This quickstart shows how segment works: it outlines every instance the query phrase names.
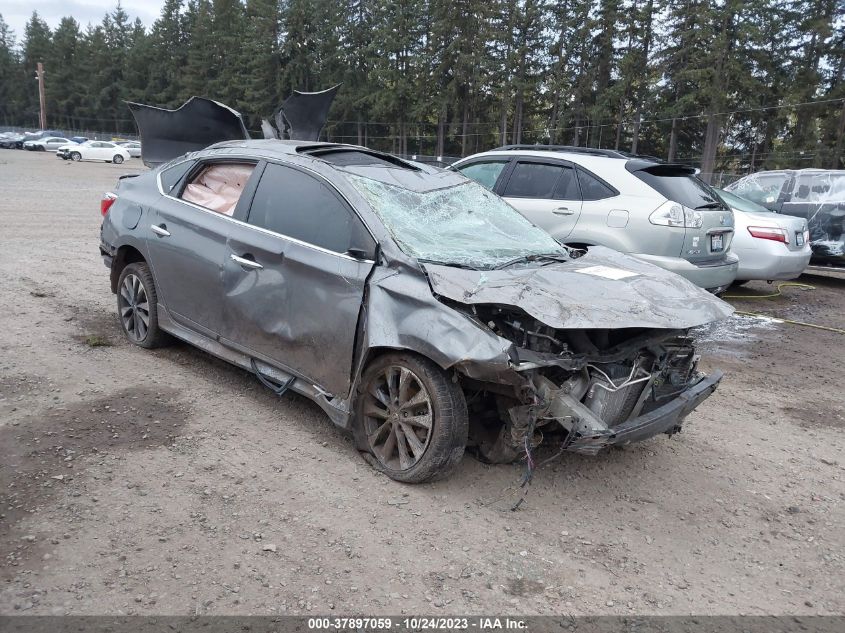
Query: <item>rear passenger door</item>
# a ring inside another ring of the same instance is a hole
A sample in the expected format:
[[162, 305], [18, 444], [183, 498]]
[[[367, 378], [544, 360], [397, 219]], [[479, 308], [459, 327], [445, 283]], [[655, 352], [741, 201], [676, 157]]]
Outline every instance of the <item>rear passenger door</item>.
[[227, 241], [237, 219], [244, 219], [248, 202], [241, 193], [231, 216], [215, 210], [208, 203], [202, 204], [185, 198], [187, 186], [197, 180], [206, 169], [216, 165], [242, 164], [254, 168], [251, 177], [245, 182], [239, 183], [241, 190], [248, 191], [258, 170], [254, 162], [209, 160], [198, 162], [171, 188], [162, 181], [165, 193], [155, 207], [151, 207], [147, 217], [149, 225], [143, 227], [148, 236], [147, 243], [160, 302], [164, 303], [173, 321], [213, 339], [217, 338], [221, 327], [222, 301], [221, 269], [228, 254]]
[[349, 389], [356, 332], [366, 280], [375, 263], [375, 242], [361, 220], [335, 188], [320, 176], [295, 166], [268, 163], [255, 190], [246, 223], [236, 226], [227, 241], [222, 276], [224, 296], [221, 341], [255, 358], [288, 370], [333, 394], [345, 395]]
[[541, 159], [520, 158], [516, 161], [506, 176], [500, 180], [496, 191], [501, 195], [525, 217], [548, 232], [557, 239], [564, 240], [572, 232], [581, 214], [582, 202], [575, 171], [571, 164], [561, 161], [549, 161]]

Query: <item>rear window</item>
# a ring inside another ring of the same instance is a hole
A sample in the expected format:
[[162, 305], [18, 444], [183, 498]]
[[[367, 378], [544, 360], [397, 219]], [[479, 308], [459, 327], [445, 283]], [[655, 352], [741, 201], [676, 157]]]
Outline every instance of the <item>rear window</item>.
[[744, 198], [765, 206], [775, 204], [779, 198], [788, 177], [786, 173], [770, 173], [766, 174], [752, 174], [725, 188], [731, 192]]
[[690, 173], [688, 169], [664, 165], [656, 165], [656, 166], [634, 171], [633, 174], [668, 199], [691, 209], [706, 208], [726, 208], [724, 203], [713, 189], [702, 181], [696, 176]]

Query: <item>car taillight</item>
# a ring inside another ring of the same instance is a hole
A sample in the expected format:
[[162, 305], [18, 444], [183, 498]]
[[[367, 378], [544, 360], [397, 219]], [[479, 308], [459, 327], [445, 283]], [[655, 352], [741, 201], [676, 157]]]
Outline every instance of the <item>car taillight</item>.
[[756, 238], [776, 241], [788, 244], [789, 242], [787, 234], [783, 229], [772, 227], [761, 227], [749, 226], [748, 230], [751, 235]]
[[676, 227], [699, 228], [703, 225], [703, 218], [701, 213], [695, 210], [689, 209], [671, 201], [667, 201], [659, 207], [648, 217], [651, 224]]
[[109, 192], [104, 194], [102, 200], [101, 198], [100, 208], [102, 216], [106, 216], [110, 208], [117, 198], [116, 194]]

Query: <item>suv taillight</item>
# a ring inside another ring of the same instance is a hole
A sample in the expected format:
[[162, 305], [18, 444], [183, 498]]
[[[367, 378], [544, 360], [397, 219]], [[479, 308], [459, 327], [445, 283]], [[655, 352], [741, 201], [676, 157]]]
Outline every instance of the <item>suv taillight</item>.
[[700, 228], [703, 223], [702, 214], [698, 211], [692, 210], [670, 200], [664, 203], [649, 215], [649, 220], [652, 224], [657, 225], [692, 228]]
[[755, 238], [771, 240], [781, 242], [785, 244], [789, 243], [788, 235], [783, 229], [772, 227], [761, 227], [749, 226], [748, 229], [749, 233]]
[[106, 216], [110, 208], [117, 198], [115, 194], [111, 192], [106, 192], [101, 200], [100, 207], [101, 213], [104, 218]]

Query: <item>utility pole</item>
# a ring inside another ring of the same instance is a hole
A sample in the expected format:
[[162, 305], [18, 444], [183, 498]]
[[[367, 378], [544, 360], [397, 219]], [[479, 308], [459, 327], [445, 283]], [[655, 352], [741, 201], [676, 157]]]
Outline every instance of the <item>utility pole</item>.
[[37, 76], [39, 92], [40, 108], [40, 125], [42, 130], [47, 129], [46, 114], [46, 104], [44, 82], [44, 71], [42, 62], [37, 62]]

